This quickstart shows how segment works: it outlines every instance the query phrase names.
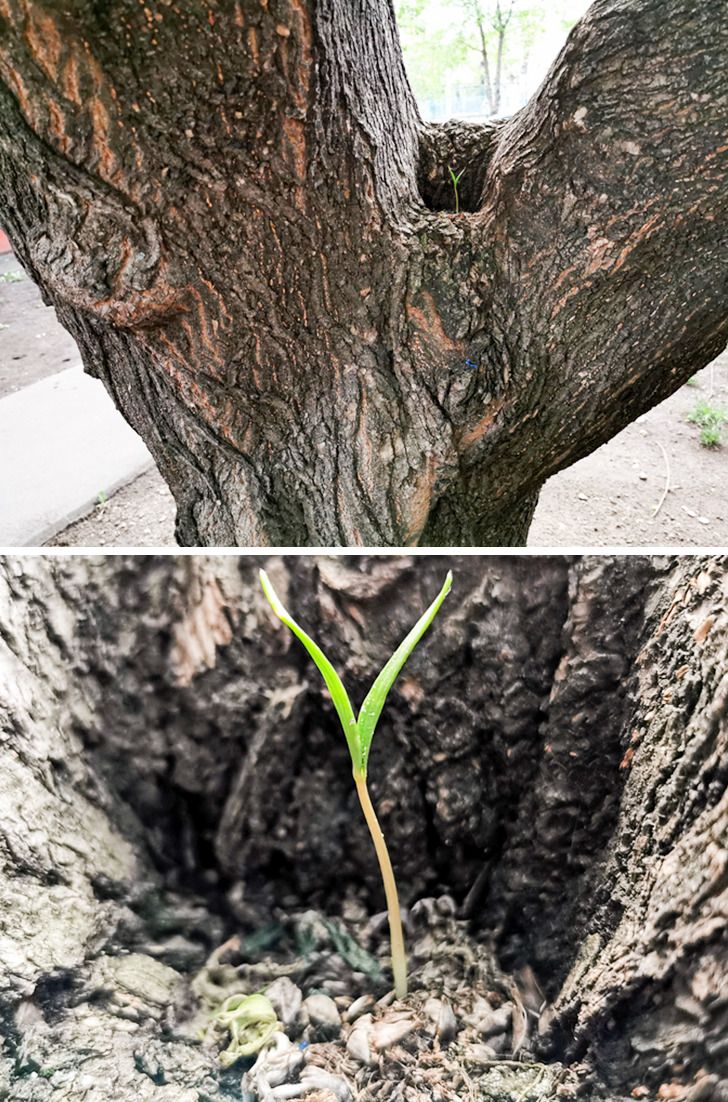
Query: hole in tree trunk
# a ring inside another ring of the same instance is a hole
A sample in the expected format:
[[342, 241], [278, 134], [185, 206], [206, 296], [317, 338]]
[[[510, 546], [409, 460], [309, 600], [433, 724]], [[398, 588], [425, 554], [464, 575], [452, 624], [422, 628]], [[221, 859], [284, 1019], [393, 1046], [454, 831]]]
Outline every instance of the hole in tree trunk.
[[418, 174], [418, 188], [424, 205], [430, 210], [455, 213], [456, 205], [454, 182], [450, 170], [457, 178], [458, 207], [460, 213], [476, 212], [479, 208], [491, 149], [498, 131], [494, 124], [471, 124], [456, 119], [446, 123], [425, 125], [421, 135]]
[[[423, 203], [429, 210], [456, 213], [455, 187], [447, 164], [439, 166], [428, 166], [427, 172], [420, 172], [418, 186]], [[459, 213], [472, 213], [478, 211], [482, 185], [482, 173], [478, 172], [474, 166], [458, 166], [453, 163], [452, 168], [456, 176], [460, 175], [457, 186]]]

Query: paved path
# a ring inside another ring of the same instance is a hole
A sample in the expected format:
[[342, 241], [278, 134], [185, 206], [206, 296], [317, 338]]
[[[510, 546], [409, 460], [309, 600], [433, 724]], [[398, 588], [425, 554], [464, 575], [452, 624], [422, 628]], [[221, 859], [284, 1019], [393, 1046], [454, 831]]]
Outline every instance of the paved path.
[[40, 545], [140, 473], [152, 466], [152, 459], [140, 437], [130, 428], [113, 405], [101, 382], [84, 375], [80, 363], [0, 399], [0, 546], [22, 547]]
[[44, 305], [37, 287], [23, 271], [17, 259], [11, 254], [0, 256], [0, 398], [19, 390], [43, 378], [67, 369], [80, 360], [79, 351], [71, 335], [58, 322], [53, 307]]

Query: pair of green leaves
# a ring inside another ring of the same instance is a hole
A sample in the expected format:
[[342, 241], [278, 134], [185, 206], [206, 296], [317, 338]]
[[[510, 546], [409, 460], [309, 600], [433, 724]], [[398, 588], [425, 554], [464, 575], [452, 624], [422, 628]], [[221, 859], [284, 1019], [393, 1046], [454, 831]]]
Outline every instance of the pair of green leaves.
[[348, 695], [338, 674], [323, 652], [291, 616], [280, 601], [265, 571], [260, 570], [260, 579], [263, 590], [275, 614], [303, 644], [321, 673], [328, 689], [346, 737], [355, 773], [366, 777], [368, 758], [374, 732], [388, 693], [405, 663], [433, 620], [452, 585], [452, 572], [448, 573], [439, 594], [410, 631], [385, 665], [371, 687], [361, 707], [358, 717], [354, 714]]
[[465, 170], [463, 169], [458, 173], [456, 174], [452, 167], [448, 164], [448, 169], [454, 192], [455, 202], [455, 213], [459, 215], [459, 199], [458, 184]]

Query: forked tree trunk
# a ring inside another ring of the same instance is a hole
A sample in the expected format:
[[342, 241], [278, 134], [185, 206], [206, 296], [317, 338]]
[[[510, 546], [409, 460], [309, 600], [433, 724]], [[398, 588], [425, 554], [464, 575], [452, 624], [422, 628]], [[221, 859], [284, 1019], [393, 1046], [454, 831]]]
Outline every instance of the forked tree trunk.
[[[677, 1097], [680, 1083], [706, 1102], [727, 1098], [728, 882], [727, 563], [716, 559], [467, 559], [270, 560], [267, 565], [290, 605], [338, 664], [355, 701], [452, 564], [455, 587], [388, 703], [369, 763], [373, 797], [388, 837], [405, 904], [431, 892], [451, 891], [482, 937], [495, 938], [506, 967], [531, 966], [550, 1006], [537, 1047], [543, 1060], [589, 1061], [608, 1098]], [[381, 886], [355, 801], [346, 746], [314, 672], [262, 599], [251, 559], [83, 559], [3, 560], [0, 576], [0, 801], [3, 865], [0, 881], [0, 1017], [5, 1044], [0, 1096], [15, 1102], [164, 1102], [239, 1097], [236, 1078], [225, 1079], [179, 1024], [190, 972], [229, 932], [251, 932], [277, 908], [317, 906], [335, 914], [351, 892], [373, 910], [381, 909]]]
[[[0, 216], [22, 261], [79, 343], [87, 370], [101, 378], [121, 410], [146, 440], [178, 503], [177, 539], [185, 545], [523, 544], [540, 487], [550, 475], [586, 454], [671, 392], [724, 348], [727, 336], [726, 261], [728, 254], [728, 2], [697, 4], [690, 0], [595, 0], [531, 103], [509, 121], [493, 126], [422, 124], [408, 86], [390, 0], [157, 0], [91, 4], [83, 0], [0, 0]], [[461, 214], [455, 215], [447, 165], [461, 169]]]

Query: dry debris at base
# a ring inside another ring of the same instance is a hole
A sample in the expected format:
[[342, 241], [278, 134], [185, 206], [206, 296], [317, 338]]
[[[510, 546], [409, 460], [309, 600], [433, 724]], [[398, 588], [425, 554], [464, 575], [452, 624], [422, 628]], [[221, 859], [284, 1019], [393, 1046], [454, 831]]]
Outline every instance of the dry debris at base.
[[232, 993], [265, 992], [278, 1014], [279, 1028], [257, 1058], [238, 1061], [233, 1070], [243, 1071], [241, 1087], [243, 1102], [266, 1102], [302, 1098], [310, 1102], [382, 1102], [395, 1099], [404, 1102], [528, 1102], [575, 1097], [589, 1087], [588, 1069], [541, 1063], [532, 1058], [529, 1044], [545, 1001], [528, 969], [517, 980], [502, 973], [489, 948], [473, 940], [455, 916], [455, 905], [449, 896], [419, 901], [409, 912], [410, 992], [405, 1000], [396, 1001], [383, 976], [388, 949], [386, 914], [369, 919], [356, 904], [347, 904], [345, 921], [332, 922], [313, 910], [295, 914], [247, 943], [236, 937], [217, 950], [194, 980], [193, 989], [207, 1011], [194, 1022], [204, 1030], [205, 1044], [225, 1048], [228, 1038], [210, 1015]]

